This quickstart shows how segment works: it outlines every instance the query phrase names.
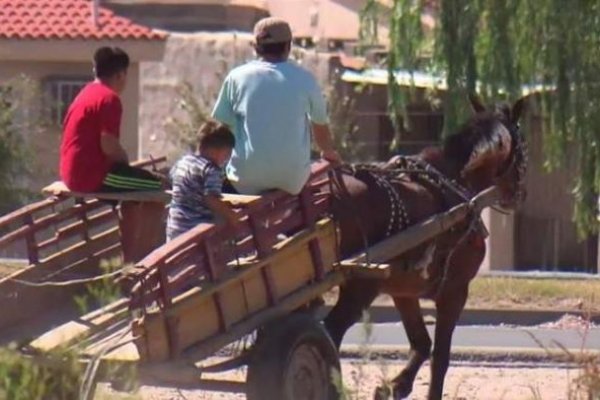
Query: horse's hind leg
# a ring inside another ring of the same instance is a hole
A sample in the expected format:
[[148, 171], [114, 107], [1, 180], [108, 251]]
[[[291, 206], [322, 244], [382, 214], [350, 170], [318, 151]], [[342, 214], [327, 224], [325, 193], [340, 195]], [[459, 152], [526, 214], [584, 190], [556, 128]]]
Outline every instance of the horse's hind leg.
[[431, 380], [428, 397], [428, 400], [437, 400], [442, 399], [444, 382], [445, 377], [449, 364], [451, 344], [453, 333], [457, 322], [464, 307], [468, 293], [468, 284], [458, 286], [446, 285], [436, 300], [436, 307], [437, 311], [435, 331], [435, 340], [431, 363]]
[[[393, 379], [393, 399], [399, 399], [407, 397], [412, 391], [414, 381], [419, 370], [423, 363], [429, 358], [431, 350], [432, 343], [425, 325], [421, 311], [418, 298], [398, 297], [394, 297], [394, 302], [397, 309], [401, 313], [402, 320], [410, 345], [408, 361], [405, 367], [397, 377]], [[379, 388], [377, 392], [381, 398], [387, 398], [387, 396], [380, 396], [386, 392]], [[374, 396], [377, 400], [378, 395]]]
[[324, 321], [325, 326], [338, 349], [339, 349], [344, 336], [347, 330], [362, 317], [363, 312], [367, 310], [379, 292], [379, 283], [373, 280], [350, 280], [345, 285], [341, 286], [338, 301], [334, 307], [327, 316]]

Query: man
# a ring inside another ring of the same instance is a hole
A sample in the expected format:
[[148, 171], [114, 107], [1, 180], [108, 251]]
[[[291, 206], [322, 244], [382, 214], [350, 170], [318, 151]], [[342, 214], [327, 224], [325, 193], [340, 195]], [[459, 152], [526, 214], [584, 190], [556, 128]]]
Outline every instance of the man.
[[291, 48], [292, 35], [289, 23], [277, 18], [266, 18], [258, 22], [254, 29], [255, 40], [254, 47], [259, 58], [231, 71], [225, 80], [213, 112], [213, 117], [231, 128], [235, 135], [236, 145], [227, 170], [227, 177], [235, 190], [244, 194], [256, 194], [269, 189], [280, 189], [293, 194], [299, 193], [309, 177], [310, 169], [311, 132], [323, 158], [333, 163], [340, 163], [340, 158], [333, 145], [329, 128], [325, 101], [317, 82], [309, 72], [288, 60]]
[[129, 64], [129, 57], [122, 49], [114, 47], [101, 47], [94, 53], [94, 70], [96, 79], [85, 86], [70, 105], [63, 124], [63, 134], [60, 151], [60, 177], [71, 191], [83, 192], [150, 190], [161, 190], [161, 181], [148, 171], [128, 165], [128, 157], [119, 140], [122, 114], [122, 104], [119, 96], [125, 89]]

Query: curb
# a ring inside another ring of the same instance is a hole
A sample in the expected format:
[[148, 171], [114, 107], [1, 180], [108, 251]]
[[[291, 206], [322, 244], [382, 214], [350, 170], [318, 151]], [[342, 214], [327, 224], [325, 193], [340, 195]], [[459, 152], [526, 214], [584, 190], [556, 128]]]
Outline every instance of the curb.
[[[589, 318], [592, 323], [600, 323], [600, 315], [593, 315], [591, 316], [584, 312], [571, 310], [529, 310], [475, 309], [468, 308], [463, 310], [457, 325], [510, 325], [529, 326], [538, 325], [543, 323], [556, 321], [566, 314], [578, 316], [585, 319]], [[400, 315], [393, 305], [376, 305], [370, 307], [369, 311], [371, 323], [392, 323], [401, 322]], [[428, 322], [435, 319], [435, 309], [432, 307], [422, 307], [422, 311], [427, 323]], [[324, 312], [329, 312], [333, 306], [328, 304], [324, 306]]]
[[[517, 347], [479, 347], [453, 346], [451, 350], [451, 361], [456, 362], [512, 363], [516, 362], [531, 363], [560, 363], [572, 365], [576, 365], [580, 355], [593, 356], [600, 356], [600, 350], [596, 350], [566, 349], [552, 349]], [[366, 346], [360, 345], [343, 345], [340, 351], [340, 358], [352, 360], [363, 360], [371, 362], [384, 361], [405, 361], [408, 355], [409, 347], [405, 345], [394, 346], [370, 344]]]

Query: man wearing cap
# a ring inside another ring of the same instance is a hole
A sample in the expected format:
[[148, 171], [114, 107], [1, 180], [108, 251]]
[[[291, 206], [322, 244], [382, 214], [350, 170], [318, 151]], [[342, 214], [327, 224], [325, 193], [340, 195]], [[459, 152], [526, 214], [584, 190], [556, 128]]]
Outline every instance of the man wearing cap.
[[213, 117], [231, 128], [235, 135], [236, 145], [227, 170], [227, 177], [235, 190], [244, 194], [257, 194], [268, 189], [280, 189], [293, 194], [299, 193], [309, 177], [310, 169], [311, 132], [323, 158], [334, 163], [340, 163], [340, 157], [334, 148], [329, 127], [325, 100], [317, 82], [311, 73], [288, 60], [291, 48], [292, 35], [289, 23], [277, 18], [266, 18], [259, 21], [254, 28], [255, 41], [254, 45], [258, 58], [232, 70], [225, 79], [213, 112]]

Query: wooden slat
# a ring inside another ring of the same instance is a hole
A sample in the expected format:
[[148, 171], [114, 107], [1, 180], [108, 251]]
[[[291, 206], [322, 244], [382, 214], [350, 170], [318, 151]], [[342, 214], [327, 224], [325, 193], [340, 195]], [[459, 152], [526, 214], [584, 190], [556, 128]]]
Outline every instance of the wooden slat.
[[27, 250], [28, 259], [30, 264], [35, 264], [39, 261], [39, 257], [36, 240], [34, 234], [34, 230], [33, 226], [34, 224], [33, 219], [31, 214], [27, 214], [23, 216], [23, 221], [25, 225], [29, 227], [29, 228], [25, 235], [25, 239]]
[[296, 247], [301, 246], [317, 236], [326, 236], [330, 234], [334, 228], [331, 220], [322, 220], [317, 224], [317, 228], [312, 230], [306, 230], [299, 232], [291, 238], [279, 243], [275, 247], [275, 252], [269, 257], [252, 262], [242, 264], [240, 268], [227, 275], [225, 279], [215, 283], [206, 285], [201, 288], [204, 295], [208, 296], [217, 291], [221, 291], [238, 281], [251, 275], [270, 263], [279, 262], [288, 258], [296, 251]]
[[226, 333], [214, 336], [185, 351], [181, 358], [192, 362], [202, 360], [211, 355], [228, 344], [250, 333], [267, 322], [279, 317], [283, 316], [309, 302], [335, 286], [341, 284], [344, 280], [344, 274], [340, 271], [335, 271], [330, 273], [320, 282], [305, 287], [284, 298], [279, 304], [267, 308], [260, 312], [253, 315], [241, 322], [232, 326]]
[[368, 279], [373, 279], [380, 280], [389, 278], [391, 274], [391, 266], [388, 264], [370, 264], [356, 263], [348, 261], [341, 261], [337, 266], [343, 271], [349, 275], [357, 278]]
[[67, 266], [73, 263], [90, 256], [92, 254], [121, 242], [118, 227], [115, 227], [97, 235], [87, 242], [84, 241], [76, 244], [41, 261], [37, 266], [41, 270], [51, 268], [59, 265], [62, 266]]
[[0, 227], [20, 221], [23, 216], [29, 214], [45, 209], [50, 208], [62, 202], [67, 201], [60, 199], [47, 199], [25, 206], [8, 214], [4, 216], [0, 217]]
[[111, 209], [109, 209], [88, 219], [87, 225], [84, 221], [76, 222], [62, 228], [57, 229], [54, 236], [38, 244], [38, 250], [42, 250], [53, 245], [57, 245], [61, 242], [73, 237], [75, 237], [98, 226], [98, 227], [113, 220], [115, 222], [114, 226], [116, 226], [118, 222], [118, 215]]
[[68, 322], [48, 332], [31, 342], [28, 347], [36, 351], [47, 352], [69, 345], [79, 338], [83, 338], [91, 333], [96, 332], [113, 323], [118, 320], [125, 318], [127, 314], [128, 299], [121, 299], [99, 309], [85, 315], [79, 319]]
[[[215, 282], [219, 279], [220, 273], [220, 268], [216, 265], [216, 261], [213, 255], [212, 248], [210, 241], [206, 240], [204, 243], [204, 252], [205, 256], [208, 275], [210, 282]], [[213, 294], [213, 299], [215, 303], [217, 313], [219, 322], [219, 328], [221, 332], [225, 332], [227, 329], [229, 324], [223, 310], [221, 295], [218, 291]]]
[[[253, 230], [253, 236], [257, 253], [259, 258], [264, 258], [271, 254], [273, 250], [270, 247], [270, 238], [267, 231], [263, 226], [263, 220], [253, 215], [249, 216], [250, 224]], [[278, 297], [274, 283], [272, 272], [267, 264], [261, 271], [265, 284], [269, 304], [273, 305], [277, 303]]]

